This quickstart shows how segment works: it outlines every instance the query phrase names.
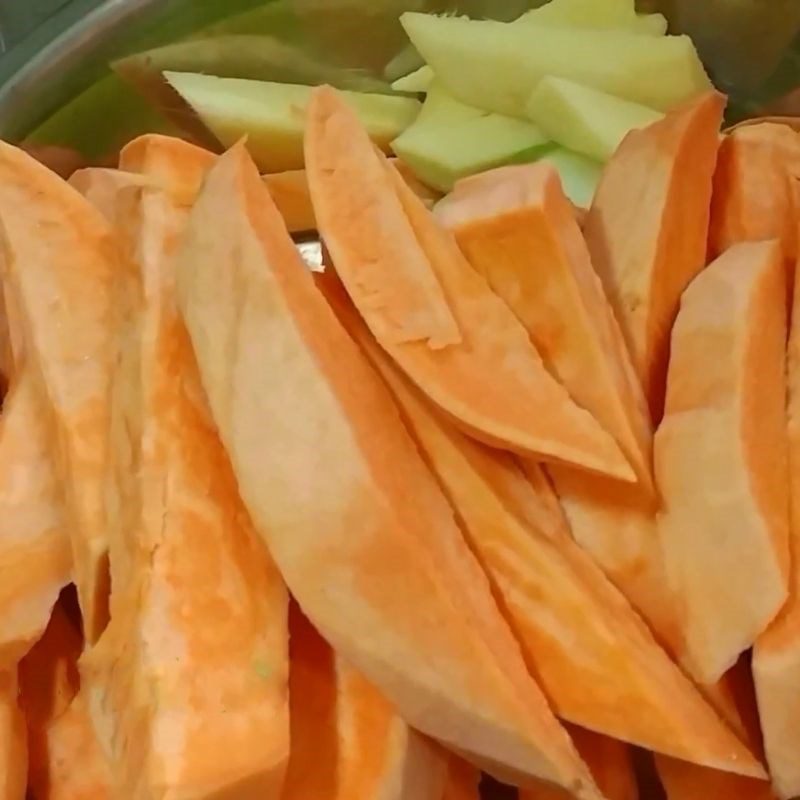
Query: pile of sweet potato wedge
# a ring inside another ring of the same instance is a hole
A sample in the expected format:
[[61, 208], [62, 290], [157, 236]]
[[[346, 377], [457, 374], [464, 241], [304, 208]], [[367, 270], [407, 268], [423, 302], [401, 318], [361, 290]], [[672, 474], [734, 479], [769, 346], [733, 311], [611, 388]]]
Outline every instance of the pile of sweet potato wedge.
[[[792, 798], [800, 793], [800, 282], [793, 281], [800, 239], [800, 133], [766, 122], [720, 136], [725, 99], [712, 92], [628, 137], [609, 164], [589, 212], [577, 213], [548, 164], [504, 168], [462, 181], [440, 201], [376, 150], [334, 89], [317, 89], [306, 120], [305, 172], [260, 177], [242, 143], [220, 157], [179, 140], [147, 135], [124, 148], [118, 169], [82, 169], [66, 182], [17, 148], [0, 143], [0, 220], [2, 226], [0, 370], [9, 382], [0, 420], [0, 800], [477, 800], [481, 770], [519, 789], [519, 798], [647, 799], [638, 765], [649, 760], [669, 800]], [[325, 271], [309, 272], [288, 232], [313, 226], [324, 243]]]

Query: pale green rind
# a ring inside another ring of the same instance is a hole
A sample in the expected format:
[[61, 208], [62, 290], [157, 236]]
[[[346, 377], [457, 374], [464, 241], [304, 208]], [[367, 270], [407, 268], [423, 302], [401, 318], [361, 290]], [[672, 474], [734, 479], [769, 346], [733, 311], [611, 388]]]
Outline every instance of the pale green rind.
[[541, 81], [532, 94], [526, 106], [528, 117], [538, 125], [558, 144], [602, 162], [608, 161], [629, 131], [645, 127], [663, 118], [663, 113], [649, 108], [561, 78], [547, 77]]

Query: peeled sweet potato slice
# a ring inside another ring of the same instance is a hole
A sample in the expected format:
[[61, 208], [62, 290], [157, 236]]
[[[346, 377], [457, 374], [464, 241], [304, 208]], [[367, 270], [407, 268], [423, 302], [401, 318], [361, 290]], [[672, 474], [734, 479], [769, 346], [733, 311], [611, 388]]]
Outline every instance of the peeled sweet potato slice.
[[45, 634], [20, 664], [21, 701], [25, 713], [29, 754], [28, 780], [30, 795], [36, 800], [104, 800], [111, 797], [109, 765], [101, 751], [89, 715], [84, 694], [80, 690], [78, 660], [83, 648], [83, 637], [67, 614], [61, 602], [54, 609]]
[[791, 328], [788, 349], [788, 418], [790, 533], [790, 547], [791, 563], [788, 599], [776, 620], [756, 642], [753, 651], [753, 671], [767, 759], [777, 794], [783, 799], [800, 795], [800, 766], [797, 755], [800, 744], [800, 700], [796, 688], [800, 683], [800, 280], [795, 280]]
[[26, 796], [27, 778], [27, 738], [24, 718], [18, 703], [18, 690], [16, 669], [0, 671], [0, 800], [24, 800]]
[[800, 134], [786, 126], [767, 122], [736, 129], [724, 138], [720, 147], [715, 175], [709, 239], [709, 251], [712, 258], [716, 258], [732, 246], [741, 242], [778, 239], [783, 242], [787, 259], [797, 257], [797, 233], [796, 210], [793, 200], [792, 179], [800, 178]]
[[[310, 106], [306, 139], [306, 164], [319, 227], [342, 282], [380, 344], [423, 391], [461, 427], [489, 443], [543, 459], [580, 465], [585, 469], [633, 481], [634, 474], [615, 442], [587, 412], [577, 406], [558, 382], [547, 371], [521, 323], [465, 260], [453, 239], [373, 147], [357, 119], [332, 89], [318, 89]], [[390, 321], [407, 303], [405, 288], [397, 284], [394, 260], [415, 263], [415, 275], [438, 284], [442, 303], [454, 314], [460, 338], [437, 342], [417, 336], [401, 339], [392, 335]], [[381, 284], [380, 294], [372, 285], [373, 281]]]
[[[516, 466], [507, 455], [487, 450], [439, 420], [414, 388], [394, 368], [356, 316], [340, 303], [336, 305], [348, 328], [392, 388], [406, 421], [460, 518], [468, 540], [485, 569], [522, 646], [524, 655], [558, 715], [566, 720], [648, 748], [704, 763], [760, 775], [760, 766], [718, 719], [717, 715], [653, 639], [648, 629], [582, 550], [571, 540], [544, 535], [515, 515], [494, 487], [516, 479]], [[625, 713], [635, 707], [638, 713]]]
[[577, 404], [591, 413], [620, 446], [644, 491], [652, 493], [652, 428], [646, 402], [620, 330], [595, 271], [571, 205], [562, 191], [558, 174], [546, 161], [505, 172], [490, 189], [469, 190], [469, 183], [437, 207], [439, 219], [454, 233], [460, 247], [474, 268], [485, 277], [492, 289], [506, 302], [525, 327], [543, 359], [545, 366], [560, 380]]
[[655, 421], [661, 417], [670, 335], [684, 289], [705, 265], [712, 185], [725, 100], [721, 95], [710, 93], [671, 113], [648, 128], [630, 133], [606, 167], [583, 229], [595, 268], [603, 282], [632, 355]]
[[656, 473], [664, 504], [659, 520], [659, 533], [672, 586], [676, 586], [683, 639], [683, 661], [700, 683], [713, 683], [727, 671], [773, 620], [786, 600], [789, 563], [786, 420], [785, 405], [786, 278], [780, 244], [774, 241], [737, 245], [707, 268], [686, 291], [674, 330], [665, 416], [656, 436], [655, 455]]
[[580, 797], [598, 797], [591, 780], [526, 669], [518, 647], [496, 607], [485, 577], [461, 538], [451, 512], [404, 429], [389, 393], [334, 317], [305, 268], [268, 193], [243, 147], [237, 147], [222, 157], [210, 173], [193, 210], [186, 243], [179, 260], [179, 295], [215, 420], [233, 462], [245, 503], [300, 606], [334, 649], [383, 692], [410, 724], [508, 778], [543, 777], [571, 789]]
[[0, 426], [0, 518], [2, 525], [0, 536], [0, 668], [13, 668], [43, 634], [60, 591], [71, 581], [72, 563], [69, 537], [65, 521], [61, 487], [52, 461], [53, 437], [46, 406], [42, 398], [39, 385], [31, 371], [24, 370], [4, 403]]
[[[606, 800], [638, 800], [639, 792], [630, 747], [625, 743], [575, 727], [570, 727], [570, 733], [577, 748], [590, 768], [601, 791]], [[568, 800], [563, 792], [542, 786], [531, 790], [520, 791], [518, 800]]]
[[25, 354], [43, 386], [55, 426], [57, 464], [64, 491], [68, 527], [72, 543], [73, 565], [89, 641], [96, 639], [107, 621], [108, 578], [106, 529], [103, 502], [104, 469], [107, 458], [108, 398], [115, 350], [112, 316], [112, 284], [127, 280], [128, 273], [110, 224], [75, 190], [29, 156], [8, 144], [0, 144], [0, 218], [3, 228], [3, 276], [19, 314]]
[[455, 756], [450, 756], [445, 787], [441, 800], [480, 800], [480, 788], [481, 776], [480, 771], [470, 764]]
[[431, 742], [410, 729], [380, 692], [339, 658], [297, 609], [293, 608], [291, 631], [291, 673], [290, 681], [292, 749], [282, 800], [381, 798], [388, 800], [441, 800], [447, 766], [445, 754]]
[[123, 353], [112, 400], [111, 515], [112, 618], [108, 629], [82, 661], [84, 684], [96, 728], [114, 764], [114, 791], [122, 797], [178, 796], [199, 799], [279, 798], [289, 752], [287, 593], [281, 577], [253, 529], [206, 404], [191, 346], [175, 302], [173, 260], [189, 213], [178, 198], [184, 188], [201, 182], [204, 172], [192, 159], [192, 149], [171, 162], [176, 178], [169, 191], [169, 159], [158, 140], [151, 140], [141, 165], [146, 178], [158, 169], [165, 188], [144, 189], [135, 221], [126, 231], [140, 267], [144, 298], [134, 336]]

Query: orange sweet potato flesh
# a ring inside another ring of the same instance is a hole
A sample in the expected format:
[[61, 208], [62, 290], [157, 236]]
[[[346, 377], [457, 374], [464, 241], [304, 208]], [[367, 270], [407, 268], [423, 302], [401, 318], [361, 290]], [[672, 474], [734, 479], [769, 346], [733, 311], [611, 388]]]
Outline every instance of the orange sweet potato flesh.
[[[630, 747], [625, 743], [572, 726], [570, 732], [577, 748], [589, 766], [604, 797], [608, 800], [639, 800], [639, 791]], [[542, 786], [532, 790], [520, 791], [518, 800], [567, 800], [563, 792]]]
[[[113, 581], [111, 625], [82, 661], [84, 685], [101, 744], [114, 760], [114, 792], [123, 797], [176, 796], [206, 800], [279, 798], [289, 752], [287, 598], [285, 586], [242, 506], [236, 482], [207, 408], [191, 346], [175, 302], [173, 259], [189, 214], [179, 198], [183, 189], [203, 180], [202, 160], [194, 160], [194, 148], [170, 144], [166, 154], [159, 140], [149, 140], [140, 165], [145, 178], [160, 172], [160, 188], [142, 190], [139, 211], [122, 234], [137, 257], [144, 297], [134, 335], [126, 340], [112, 400], [110, 552]], [[169, 192], [169, 163], [176, 177]]]
[[512, 310], [525, 327], [548, 368], [558, 378], [578, 405], [590, 412], [618, 444], [634, 470], [644, 492], [654, 493], [652, 478], [652, 429], [648, 408], [619, 327], [595, 271], [571, 205], [562, 190], [556, 170], [545, 162], [508, 169], [487, 189], [468, 181], [438, 206], [438, 217], [454, 234], [467, 259]]
[[800, 794], [800, 766], [797, 755], [800, 744], [800, 701], [796, 688], [800, 682], [800, 282], [795, 276], [792, 318], [788, 349], [788, 426], [790, 515], [789, 519], [791, 566], [789, 582], [789, 598], [775, 621], [756, 642], [753, 651], [753, 670], [767, 759], [777, 794], [782, 798], [790, 798]]
[[[317, 224], [305, 170], [293, 170], [280, 173], [266, 174], [263, 179], [290, 233], [299, 233], [317, 230]], [[411, 170], [401, 161], [392, 158], [392, 163], [396, 166], [405, 181], [426, 204], [431, 206], [441, 195], [430, 189], [419, 181]]]
[[27, 783], [27, 738], [24, 718], [18, 703], [18, 690], [16, 669], [0, 671], [0, 800], [25, 800]]
[[800, 135], [787, 126], [766, 122], [737, 129], [725, 137], [721, 145], [715, 176], [709, 239], [709, 251], [712, 258], [716, 258], [732, 246], [741, 242], [778, 239], [783, 242], [787, 259], [794, 259], [797, 255], [797, 231], [796, 212], [791, 181], [800, 177]]
[[101, 750], [89, 716], [85, 695], [80, 690], [78, 662], [83, 646], [83, 637], [60, 603], [55, 607], [45, 634], [20, 665], [21, 702], [25, 713], [29, 754], [28, 780], [30, 795], [36, 800], [104, 800], [111, 797], [110, 768]]
[[[441, 227], [421, 201], [375, 149], [357, 119], [332, 89], [318, 89], [310, 105], [306, 137], [306, 166], [319, 227], [341, 280], [378, 341], [419, 387], [463, 428], [488, 443], [547, 460], [576, 464], [589, 470], [633, 482], [635, 475], [615, 442], [586, 411], [578, 407], [559, 383], [550, 375], [522, 325], [464, 258], [451, 235]], [[420, 292], [410, 293], [396, 279], [403, 273], [410, 283], [420, 281], [437, 283], [442, 304], [453, 314], [460, 338], [447, 340], [393, 335], [393, 321]]]
[[728, 773], [705, 769], [679, 761], [665, 758], [657, 760], [659, 773], [665, 792], [667, 800], [777, 800], [777, 796], [767, 781], [744, 777]]
[[700, 683], [715, 683], [736, 661], [740, 653], [749, 648], [779, 612], [786, 599], [789, 564], [786, 416], [785, 407], [786, 275], [779, 241], [735, 245], [703, 272], [685, 293], [673, 334], [666, 412], [656, 437], [655, 454], [657, 481], [663, 496], [663, 509], [659, 519], [659, 533], [671, 582], [677, 589], [684, 650], [682, 660]]
[[338, 653], [380, 689], [414, 727], [471, 757], [506, 779], [543, 777], [573, 790], [578, 797], [598, 797], [592, 781], [527, 671], [519, 648], [496, 606], [487, 581], [461, 537], [451, 511], [403, 427], [391, 396], [336, 320], [302, 262], [278, 212], [243, 147], [236, 147], [219, 160], [208, 176], [192, 214], [188, 235], [179, 262], [179, 298], [217, 426], [231, 457], [245, 504], [301, 608]]
[[43, 634], [60, 591], [71, 581], [72, 563], [69, 536], [65, 521], [61, 486], [52, 462], [54, 441], [47, 411], [36, 379], [31, 371], [26, 369], [20, 375], [5, 402], [0, 420], [0, 515], [4, 534], [0, 538], [0, 669], [13, 668]]
[[447, 776], [444, 792], [441, 796], [441, 800], [481, 800], [480, 789], [481, 776], [480, 771], [470, 764], [455, 756], [451, 756], [448, 767]]
[[108, 580], [106, 527], [103, 503], [104, 467], [107, 459], [108, 399], [115, 345], [112, 321], [112, 285], [127, 280], [127, 269], [111, 226], [84, 198], [54, 174], [24, 153], [8, 144], [0, 144], [0, 217], [3, 223], [3, 278], [20, 318], [24, 353], [37, 375], [54, 419], [57, 465], [64, 491], [67, 520], [72, 546], [74, 572], [90, 642], [97, 638], [107, 621]]
[[520, 475], [512, 459], [476, 444], [436, 417], [418, 393], [390, 363], [358, 318], [336, 299], [332, 289], [328, 292], [352, 335], [366, 351], [392, 389], [411, 430], [457, 512], [469, 542], [489, 576], [501, 604], [523, 648], [523, 652], [559, 717], [647, 748], [724, 768], [761, 775], [760, 766], [720, 721], [714, 711], [658, 645], [633, 610], [579, 547], [568, 538], [554, 537], [524, 523], [494, 487], [515, 482]]
[[291, 618], [291, 670], [290, 685], [292, 742], [291, 755], [282, 800], [381, 798], [389, 800], [441, 800], [447, 767], [445, 754], [428, 740], [410, 729], [380, 692], [339, 658], [297, 609], [293, 608]]
[[649, 127], [629, 134], [606, 167], [583, 227], [593, 264], [602, 280], [625, 337], [651, 409], [653, 420], [659, 422], [662, 410], [671, 330], [684, 289], [705, 265], [713, 178], [725, 101], [721, 95], [710, 93], [675, 111]]

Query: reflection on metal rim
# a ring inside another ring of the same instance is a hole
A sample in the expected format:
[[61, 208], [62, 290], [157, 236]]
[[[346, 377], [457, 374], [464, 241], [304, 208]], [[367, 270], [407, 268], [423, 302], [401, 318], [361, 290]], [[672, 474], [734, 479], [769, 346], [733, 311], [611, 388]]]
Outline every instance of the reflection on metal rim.
[[0, 136], [12, 135], [17, 128], [26, 128], [41, 115], [42, 87], [47, 87], [55, 94], [64, 77], [96, 51], [112, 32], [119, 30], [124, 23], [137, 17], [164, 0], [109, 0], [91, 9], [67, 7], [33, 36], [40, 36], [60, 30], [50, 41], [46, 39], [38, 53], [30, 58], [30, 42], [24, 42], [4, 55], [0, 67]]

